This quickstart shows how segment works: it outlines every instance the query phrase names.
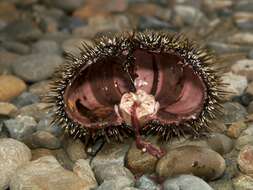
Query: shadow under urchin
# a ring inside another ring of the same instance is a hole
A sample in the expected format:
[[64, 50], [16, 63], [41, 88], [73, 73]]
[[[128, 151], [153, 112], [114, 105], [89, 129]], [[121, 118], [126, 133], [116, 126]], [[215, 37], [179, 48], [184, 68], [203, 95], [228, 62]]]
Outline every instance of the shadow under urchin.
[[[53, 122], [63, 127], [71, 136], [85, 140], [96, 140], [100, 137], [104, 137], [107, 141], [114, 140], [120, 141], [129, 136], [136, 136], [152, 134], [156, 135], [167, 141], [176, 136], [179, 137], [185, 134], [190, 134], [196, 137], [201, 133], [209, 131], [211, 122], [219, 116], [222, 108], [221, 104], [226, 94], [221, 77], [222, 72], [219, 68], [217, 60], [213, 54], [181, 35], [176, 35], [164, 32], [146, 31], [148, 32], [132, 32], [120, 33], [110, 37], [101, 37], [95, 40], [93, 47], [84, 43], [79, 55], [66, 54], [66, 63], [55, 72], [46, 101], [55, 109]], [[122, 103], [124, 95], [130, 97]], [[133, 104], [138, 105], [135, 110]]]

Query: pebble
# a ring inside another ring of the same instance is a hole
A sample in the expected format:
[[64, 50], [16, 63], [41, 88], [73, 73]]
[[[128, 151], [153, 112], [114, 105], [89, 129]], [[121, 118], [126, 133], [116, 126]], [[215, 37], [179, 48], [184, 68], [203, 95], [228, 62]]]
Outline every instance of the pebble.
[[252, 59], [253, 59], [253, 49], [251, 50], [250, 51], [248, 55], [249, 58]]
[[51, 150], [44, 148], [35, 148], [37, 149], [33, 149], [31, 150], [32, 154], [32, 160], [38, 160], [36, 159], [40, 158], [44, 156], [50, 156], [52, 155], [53, 157], [53, 152]]
[[19, 107], [20, 108], [25, 106], [28, 105], [35, 103], [38, 103], [40, 99], [38, 96], [26, 91], [24, 92], [12, 100], [12, 103], [16, 105], [15, 106]]
[[30, 47], [27, 45], [26, 44], [15, 41], [8, 41], [6, 42], [5, 42], [2, 44], [5, 49], [11, 52], [13, 52], [19, 54], [26, 54], [30, 53]]
[[29, 92], [37, 96], [42, 97], [44, 96], [49, 92], [50, 88], [50, 81], [48, 80], [44, 80], [33, 84], [29, 86]]
[[75, 163], [71, 160], [70, 159], [67, 154], [65, 150], [61, 148], [62, 149], [55, 149], [50, 151], [52, 151], [54, 156], [55, 156], [57, 160], [61, 165], [63, 167], [66, 169], [71, 170], [73, 170], [73, 167]]
[[85, 159], [87, 158], [86, 149], [84, 144], [80, 139], [76, 139], [68, 138], [69, 139], [65, 141], [67, 141], [65, 147], [66, 152], [71, 160], [74, 162], [75, 162], [80, 159]]
[[63, 63], [63, 59], [59, 56], [58, 55], [46, 54], [31, 54], [33, 55], [24, 56], [20, 57], [13, 66], [13, 70], [16, 75], [20, 77], [24, 80], [28, 82], [35, 82], [43, 80], [48, 78], [51, 77], [57, 67]]
[[240, 169], [243, 173], [250, 175], [253, 175], [253, 145], [247, 145], [243, 147], [239, 153], [237, 161]]
[[64, 51], [65, 52], [71, 53], [77, 55], [82, 51], [78, 48], [81, 48], [83, 43], [85, 43], [92, 46], [92, 42], [86, 39], [80, 38], [72, 38], [65, 40], [62, 44], [62, 48]]
[[197, 25], [204, 24], [208, 21], [204, 14], [198, 9], [192, 6], [180, 5], [176, 5], [174, 8], [175, 13], [175, 17], [179, 17], [185, 24], [190, 25]]
[[161, 29], [159, 30], [165, 29], [170, 30], [170, 29], [172, 30], [173, 29], [172, 25], [165, 21], [160, 20], [157, 18], [149, 16], [141, 16], [139, 20], [139, 27], [138, 25], [139, 30], [152, 29], [157, 30]]
[[5, 116], [12, 117], [16, 114], [18, 110], [16, 106], [10, 103], [6, 102], [0, 102], [0, 115]]
[[134, 179], [134, 177], [132, 173], [125, 167], [113, 164], [109, 164], [105, 165], [95, 166], [93, 169], [97, 180], [99, 184], [100, 184], [107, 180], [112, 180], [119, 176], [125, 177], [128, 178], [133, 181]]
[[248, 106], [247, 110], [249, 114], [253, 114], [253, 102], [252, 100]]
[[253, 10], [253, 2], [250, 0], [242, 0], [244, 1], [240, 1], [236, 2], [235, 6], [235, 10], [238, 11], [252, 12]]
[[146, 175], [141, 176], [138, 180], [137, 179], [136, 185], [139, 189], [146, 190], [158, 190], [160, 189], [158, 185]]
[[[63, 128], [59, 125], [55, 124], [52, 124], [52, 119], [53, 121], [52, 114], [47, 114], [39, 120], [37, 128], [37, 131], [45, 131], [50, 133], [57, 137], [60, 137], [63, 133], [64, 132]], [[79, 154], [78, 152], [77, 154]]]
[[213, 190], [204, 180], [195, 176], [189, 175], [181, 175], [174, 178], [170, 178], [165, 181], [163, 185], [164, 188], [162, 189], [167, 190], [203, 190]]
[[220, 42], [212, 41], [207, 43], [207, 46], [212, 49], [215, 50], [215, 54], [216, 52], [219, 56], [220, 55], [228, 53], [246, 52], [247, 52], [251, 49], [249, 47], [239, 46], [241, 45], [230, 44], [222, 42]]
[[234, 14], [234, 19], [236, 24], [239, 29], [246, 30], [252, 30], [253, 28], [253, 14], [248, 12], [238, 12]]
[[212, 133], [208, 139], [207, 137], [207, 143], [211, 149], [217, 152], [222, 155], [228, 153], [233, 149], [234, 145], [233, 141], [227, 136], [223, 134], [217, 133]]
[[24, 190], [28, 187], [31, 189], [38, 189], [59, 190], [89, 190], [89, 184], [86, 184], [84, 180], [80, 178], [72, 172], [65, 169], [61, 166], [53, 156], [45, 156], [31, 162], [18, 170], [13, 176], [10, 183], [10, 190]]
[[140, 190], [140, 189], [133, 187], [126, 187], [121, 190]]
[[41, 40], [39, 41], [34, 44], [33, 43], [32, 49], [32, 53], [33, 53], [37, 54], [35, 53], [50, 54], [54, 54], [59, 55], [61, 54], [61, 50], [59, 45], [54, 41], [46, 40]]
[[236, 74], [246, 76], [249, 81], [252, 81], [253, 79], [253, 60], [247, 59], [243, 59], [245, 60], [240, 60], [235, 63], [231, 68], [232, 71]]
[[85, 181], [87, 185], [90, 189], [98, 187], [97, 186], [97, 182], [93, 172], [90, 166], [89, 161], [90, 160], [88, 160], [81, 159], [76, 161], [74, 166], [73, 168], [73, 172], [79, 177]]
[[36, 121], [40, 121], [44, 116], [45, 118], [46, 113], [45, 108], [49, 107], [48, 106], [48, 104], [44, 103], [33, 103], [35, 104], [31, 104], [23, 107], [19, 109], [19, 114], [21, 115], [32, 116]]
[[248, 135], [252, 135], [253, 137], [253, 124], [252, 123], [248, 123], [248, 125], [247, 130], [246, 128], [243, 132], [242, 130], [241, 136]]
[[24, 144], [16, 140], [9, 138], [1, 138], [0, 141], [0, 189], [7, 189], [9, 182], [12, 177], [16, 172], [17, 168], [24, 165], [28, 163], [31, 158], [31, 152], [29, 148]]
[[253, 34], [248, 32], [244, 32], [246, 33], [239, 33], [232, 35], [234, 36], [229, 37], [229, 42], [238, 44], [242, 44], [253, 45]]
[[242, 119], [246, 117], [247, 113], [246, 109], [240, 104], [236, 102], [227, 102], [223, 104], [224, 110], [224, 114], [222, 118], [221, 118], [224, 123], [227, 124], [231, 124]]
[[61, 143], [59, 139], [50, 133], [45, 131], [38, 131], [34, 133], [33, 132], [32, 138], [32, 142], [35, 147], [40, 148], [57, 149], [61, 147]]
[[246, 123], [242, 121], [238, 121], [236, 122], [231, 124], [228, 129], [227, 131], [227, 135], [232, 138], [238, 138], [243, 130], [245, 130], [247, 127]]
[[248, 81], [247, 83], [247, 78], [245, 76], [237, 75], [231, 72], [227, 73], [225, 73], [222, 77], [223, 82], [228, 84], [228, 86], [226, 87], [229, 92], [231, 92], [231, 95], [229, 95], [228, 94], [227, 99], [232, 99], [232, 97], [237, 96], [238, 96], [242, 95], [244, 91], [247, 87]]
[[130, 169], [134, 174], [137, 174], [152, 173], [155, 171], [155, 167], [158, 160], [157, 158], [153, 156], [148, 153], [144, 153], [139, 149], [136, 146], [135, 142], [133, 142], [131, 146], [126, 155], [125, 162], [126, 167]]
[[233, 185], [235, 190], [251, 190], [253, 186], [253, 178], [249, 176], [245, 175], [241, 175], [237, 177], [232, 180], [233, 181]]
[[242, 135], [236, 140], [235, 147], [237, 150], [241, 150], [245, 145], [253, 145], [253, 135]]
[[210, 149], [197, 146], [192, 146], [184, 146], [168, 151], [166, 155], [159, 160], [156, 167], [156, 171], [160, 177], [169, 177], [181, 174], [188, 174], [192, 173], [192, 174], [208, 180], [213, 180], [218, 178], [224, 173], [226, 165], [225, 166], [225, 161], [219, 154], [214, 151]]
[[11, 119], [4, 121], [5, 126], [11, 137], [20, 141], [24, 141], [25, 140], [34, 133], [36, 129], [37, 123], [33, 117], [29, 116], [24, 116], [18, 115], [15, 119]]
[[26, 90], [26, 85], [24, 81], [19, 78], [16, 77], [12, 75], [1, 75], [0, 78], [0, 101], [8, 101], [16, 97], [22, 93], [22, 92]]
[[11, 74], [12, 70], [12, 64], [15, 63], [16, 59], [20, 56], [19, 55], [11, 52], [9, 52], [5, 50], [4, 51], [0, 51], [0, 74]]
[[127, 140], [123, 143], [115, 143], [111, 142], [109, 145], [107, 142], [97, 154], [91, 162], [91, 167], [93, 168], [96, 166], [102, 165], [113, 164], [121, 166], [124, 166], [124, 162], [125, 156], [126, 153], [129, 148], [129, 140]]
[[32, 21], [28, 20], [19, 20], [13, 22], [8, 25], [3, 29], [3, 33], [13, 40], [13, 39], [18, 41], [25, 42], [29, 42], [37, 40], [41, 37], [42, 33], [34, 24]]
[[108, 180], [104, 181], [96, 190], [118, 190], [122, 189], [126, 187], [132, 186], [134, 185], [134, 181], [133, 181], [126, 177], [120, 176], [118, 177], [114, 178], [116, 179]]
[[53, 1], [53, 4], [57, 7], [69, 12], [73, 11], [78, 8], [82, 6], [85, 2], [85, 0], [57, 0]]

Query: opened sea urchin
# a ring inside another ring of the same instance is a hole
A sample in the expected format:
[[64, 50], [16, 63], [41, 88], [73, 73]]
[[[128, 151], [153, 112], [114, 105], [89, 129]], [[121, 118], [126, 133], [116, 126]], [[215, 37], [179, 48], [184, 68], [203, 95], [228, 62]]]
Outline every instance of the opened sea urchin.
[[61, 125], [74, 137], [95, 140], [99, 137], [105, 137], [108, 142], [112, 139], [123, 140], [124, 136], [135, 135], [137, 147], [159, 157], [163, 154], [161, 150], [157, 150], [152, 144], [142, 140], [141, 135], [150, 133], [158, 135], [164, 140], [168, 140], [175, 136], [180, 136], [187, 133], [197, 136], [202, 132], [207, 132], [211, 121], [216, 118], [221, 108], [220, 103], [224, 95], [221, 77], [217, 68], [215, 58], [205, 50], [197, 46], [184, 37], [161, 32], [140, 32], [135, 33], [124, 33], [111, 37], [104, 37], [97, 39], [92, 47], [84, 44], [78, 57], [67, 53], [67, 62], [56, 72], [48, 100], [56, 108], [54, 122]]

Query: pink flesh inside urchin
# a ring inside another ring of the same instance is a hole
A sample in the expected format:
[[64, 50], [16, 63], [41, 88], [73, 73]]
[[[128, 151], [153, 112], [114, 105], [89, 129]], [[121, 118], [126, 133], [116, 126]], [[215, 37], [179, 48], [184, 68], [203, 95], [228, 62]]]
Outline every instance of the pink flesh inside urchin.
[[[133, 54], [135, 61], [128, 74], [123, 68], [122, 64], [125, 60], [127, 56], [117, 57], [110, 57], [105, 60], [95, 63], [80, 72], [71, 85], [67, 87], [64, 95], [64, 99], [67, 104], [66, 111], [69, 117], [87, 128], [96, 129], [106, 127], [119, 125], [124, 121], [136, 129], [133, 119], [133, 115], [129, 111], [130, 107], [120, 108], [120, 103], [126, 96], [130, 95], [135, 96], [139, 93], [145, 95], [147, 99], [138, 99], [140, 105], [136, 107], [136, 122], [138, 121], [139, 132], [149, 120], [157, 120], [162, 124], [168, 124], [179, 125], [188, 120], [197, 118], [202, 110], [206, 95], [206, 87], [201, 77], [194, 73], [193, 68], [189, 65], [185, 66], [182, 59], [178, 56], [173, 54], [165, 53], [148, 52], [147, 50], [136, 49]], [[115, 111], [115, 105], [119, 107], [118, 111]], [[141, 106], [146, 105], [146, 110], [141, 108]], [[135, 90], [132, 89], [134, 84]], [[149, 106], [146, 104], [152, 104]]]

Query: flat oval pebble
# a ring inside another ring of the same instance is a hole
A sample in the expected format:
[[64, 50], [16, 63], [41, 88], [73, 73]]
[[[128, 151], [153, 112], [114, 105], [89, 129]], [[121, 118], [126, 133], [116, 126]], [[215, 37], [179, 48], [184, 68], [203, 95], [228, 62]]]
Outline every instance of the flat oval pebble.
[[197, 176], [187, 175], [181, 175], [174, 178], [168, 179], [164, 182], [163, 186], [163, 190], [213, 190], [205, 181], [200, 178], [196, 177]]
[[0, 101], [8, 101], [16, 97], [22, 93], [26, 88], [26, 85], [24, 81], [19, 78], [16, 77], [12, 75], [1, 75], [0, 78]]
[[156, 167], [156, 171], [160, 177], [168, 177], [177, 175], [182, 174], [191, 174], [198, 176], [207, 180], [212, 180], [220, 177], [224, 172], [226, 166], [225, 161], [218, 153], [210, 149], [197, 146], [188, 146], [184, 146], [168, 151], [166, 155], [159, 160]]
[[237, 162], [238, 162], [239, 167], [242, 172], [246, 174], [250, 174], [253, 175], [253, 146], [251, 145], [246, 145], [246, 146], [242, 148], [238, 156]]
[[63, 168], [53, 156], [45, 156], [31, 162], [18, 170], [13, 176], [10, 183], [10, 190], [27, 190], [27, 188], [37, 190], [88, 190], [90, 189], [83, 179], [80, 178], [72, 172], [67, 170]]
[[9, 138], [4, 138], [0, 139], [0, 189], [3, 190], [8, 188], [9, 182], [11, 178], [15, 173], [18, 167], [19, 167], [27, 163], [28, 163], [31, 158], [31, 152], [29, 148], [24, 144], [16, 140]]

